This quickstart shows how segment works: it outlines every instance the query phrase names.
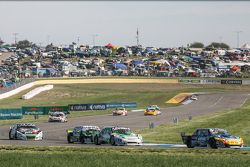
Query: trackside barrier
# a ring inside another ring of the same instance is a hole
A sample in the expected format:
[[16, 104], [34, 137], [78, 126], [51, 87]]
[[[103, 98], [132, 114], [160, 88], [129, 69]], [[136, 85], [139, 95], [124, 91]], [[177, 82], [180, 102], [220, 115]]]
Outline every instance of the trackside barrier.
[[190, 96], [193, 94], [191, 93], [182, 93], [178, 94], [166, 102], [166, 103], [175, 104], [179, 104], [185, 100]]
[[178, 81], [179, 83], [190, 84], [200, 84], [201, 82], [201, 80], [199, 79], [179, 79]]
[[52, 112], [63, 112], [67, 114], [69, 114], [69, 110], [68, 106], [24, 106], [23, 108], [22, 106], [22, 111], [23, 115], [47, 115]]
[[68, 105], [69, 110], [72, 111], [78, 111], [95, 110], [105, 110], [111, 108], [117, 108], [121, 107], [128, 108], [135, 108], [137, 107], [137, 103], [135, 102], [114, 102], [110, 103], [105, 103], [89, 104], [72, 104]]
[[34, 89], [22, 96], [22, 99], [30, 99], [36, 95], [44, 91], [45, 91], [53, 89], [53, 85], [43, 85], [45, 86], [41, 86]]
[[236, 85], [242, 85], [242, 80], [221, 80], [221, 84], [225, 84]]
[[0, 120], [4, 120], [17, 119], [22, 119], [23, 116], [22, 111], [21, 109], [0, 109]]

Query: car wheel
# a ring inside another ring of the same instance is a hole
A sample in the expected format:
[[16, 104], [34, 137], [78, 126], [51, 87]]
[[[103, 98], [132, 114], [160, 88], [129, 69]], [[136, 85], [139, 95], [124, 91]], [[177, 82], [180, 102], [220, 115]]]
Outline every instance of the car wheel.
[[94, 143], [97, 145], [101, 145], [101, 142], [100, 144], [98, 136], [95, 136], [94, 139]]
[[72, 135], [68, 135], [67, 137], [68, 143], [73, 143], [71, 136]]
[[115, 139], [114, 136], [111, 136], [110, 141], [111, 145], [114, 145], [112, 146], [116, 145]]
[[83, 135], [80, 140], [81, 143], [84, 144], [85, 144], [85, 139]]
[[12, 140], [13, 138], [11, 136], [11, 131], [9, 131], [9, 139]]
[[208, 143], [211, 148], [215, 149], [219, 148], [218, 147], [216, 143], [216, 140], [214, 138], [210, 138], [212, 139], [209, 139]]

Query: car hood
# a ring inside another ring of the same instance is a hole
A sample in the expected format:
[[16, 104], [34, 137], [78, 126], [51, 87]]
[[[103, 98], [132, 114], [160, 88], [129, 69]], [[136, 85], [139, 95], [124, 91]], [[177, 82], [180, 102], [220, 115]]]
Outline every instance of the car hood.
[[114, 135], [118, 136], [125, 139], [130, 138], [139, 138], [137, 137], [139, 136], [134, 133], [126, 134], [122, 134], [114, 133]]
[[238, 140], [241, 138], [236, 136], [231, 135], [225, 136], [220, 135], [216, 135], [215, 137], [227, 140]]

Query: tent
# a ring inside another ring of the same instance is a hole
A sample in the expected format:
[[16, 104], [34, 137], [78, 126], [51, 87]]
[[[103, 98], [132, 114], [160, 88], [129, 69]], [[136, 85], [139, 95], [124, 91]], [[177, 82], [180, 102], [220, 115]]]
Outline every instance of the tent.
[[136, 65], [143, 64], [143, 61], [139, 60], [134, 60], [133, 59], [132, 64]]
[[108, 48], [113, 48], [115, 46], [110, 43], [104, 46]]
[[127, 66], [121, 63], [116, 63], [112, 65], [114, 66], [113, 67], [117, 69], [119, 69], [126, 70], [127, 68]]
[[240, 48], [246, 49], [250, 49], [250, 45], [249, 44], [245, 44]]

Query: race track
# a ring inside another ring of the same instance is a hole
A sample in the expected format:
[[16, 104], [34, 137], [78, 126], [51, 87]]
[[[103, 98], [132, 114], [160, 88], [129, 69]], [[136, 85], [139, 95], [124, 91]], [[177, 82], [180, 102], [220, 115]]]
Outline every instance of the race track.
[[9, 140], [8, 138], [9, 126], [0, 126], [0, 145], [26, 145], [49, 146], [87, 146], [91, 146], [87, 144], [68, 144], [66, 138], [66, 130], [78, 125], [96, 125], [101, 127], [115, 125], [128, 127], [134, 130], [144, 128], [148, 128], [151, 121], [157, 126], [161, 124], [172, 123], [174, 117], [178, 117], [179, 120], [186, 119], [190, 116], [194, 117], [196, 116], [200, 116], [226, 110], [240, 107], [249, 97], [248, 93], [233, 93], [222, 93], [204, 94], [198, 95], [198, 100], [186, 105], [179, 106], [162, 109], [162, 114], [159, 116], [144, 116], [142, 112], [131, 112], [126, 116], [115, 116], [109, 115], [93, 116], [89, 116], [69, 119], [69, 123], [51, 123], [45, 122], [36, 124], [44, 133], [44, 141], [27, 141]]

